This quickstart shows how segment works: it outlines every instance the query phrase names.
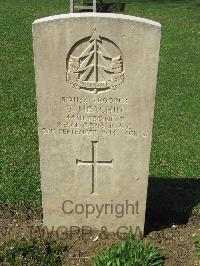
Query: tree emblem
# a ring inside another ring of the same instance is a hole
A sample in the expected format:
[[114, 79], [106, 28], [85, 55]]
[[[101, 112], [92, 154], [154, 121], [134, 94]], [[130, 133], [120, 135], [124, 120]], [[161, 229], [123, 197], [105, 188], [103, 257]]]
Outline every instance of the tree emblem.
[[96, 32], [96, 28], [91, 36], [83, 39], [75, 44], [71, 49], [67, 57], [67, 82], [71, 84], [75, 89], [79, 89], [95, 94], [113, 89], [114, 90], [121, 85], [124, 81], [123, 59], [121, 52], [119, 48], [115, 43], [108, 39], [100, 36]]

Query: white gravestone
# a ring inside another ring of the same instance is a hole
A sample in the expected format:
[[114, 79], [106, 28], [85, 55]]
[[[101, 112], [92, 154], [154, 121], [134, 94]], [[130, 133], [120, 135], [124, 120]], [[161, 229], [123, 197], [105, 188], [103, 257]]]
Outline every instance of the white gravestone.
[[160, 36], [160, 24], [151, 20], [123, 15], [82, 13], [76, 14], [59, 15], [36, 20], [33, 24], [33, 34], [38, 110], [38, 124], [44, 223], [49, 228], [53, 228], [77, 226], [81, 228], [87, 226], [96, 229], [104, 228], [108, 231], [119, 232], [130, 230], [134, 233], [138, 228], [142, 233], [144, 229], [148, 175], [152, 133], [154, 105], [159, 56]]

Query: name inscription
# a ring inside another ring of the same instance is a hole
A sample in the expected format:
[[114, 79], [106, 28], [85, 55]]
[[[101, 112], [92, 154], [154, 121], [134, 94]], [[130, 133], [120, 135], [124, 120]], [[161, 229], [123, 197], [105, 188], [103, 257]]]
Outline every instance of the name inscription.
[[112, 136], [121, 135], [127, 137], [132, 137], [136, 138], [140, 137], [145, 138], [149, 135], [149, 130], [140, 131], [136, 128], [128, 121], [127, 116], [128, 98], [102, 97], [80, 97], [64, 96], [60, 98], [60, 103], [63, 107], [65, 115], [60, 119], [56, 123], [53, 127], [43, 127], [41, 130], [43, 135], [52, 135], [56, 134], [73, 135], [100, 136]]

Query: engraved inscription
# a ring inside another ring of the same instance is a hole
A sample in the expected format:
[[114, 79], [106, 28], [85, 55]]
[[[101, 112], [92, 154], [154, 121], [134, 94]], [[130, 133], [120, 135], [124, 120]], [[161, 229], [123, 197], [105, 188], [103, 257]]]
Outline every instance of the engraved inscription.
[[97, 176], [97, 167], [98, 165], [103, 166], [113, 166], [112, 161], [113, 163], [113, 159], [108, 161], [101, 161], [97, 159], [97, 149], [98, 141], [91, 141], [92, 145], [92, 159], [91, 161], [83, 160], [76, 159], [76, 164], [79, 165], [86, 165], [92, 166], [92, 186], [91, 193], [89, 194], [93, 194], [95, 191], [95, 184]]
[[107, 91], [111, 89], [114, 90], [121, 85], [124, 81], [124, 71], [122, 54], [119, 48], [115, 43], [108, 39], [104, 37], [97, 35], [96, 28], [91, 36], [83, 39], [76, 43], [71, 49], [68, 54], [67, 59], [67, 82], [71, 84], [75, 89], [83, 90], [87, 92], [96, 94], [98, 93]]
[[62, 105], [63, 110], [63, 114], [56, 123], [48, 126], [47, 125], [42, 128], [41, 131], [43, 135], [55, 135], [59, 134], [66, 135], [73, 135], [75, 136], [82, 135], [90, 137], [112, 137], [119, 136], [127, 138], [131, 137], [135, 140], [140, 139], [146, 140], [151, 135], [148, 128], [142, 130], [137, 128], [127, 116], [129, 105], [129, 99], [121, 97], [99, 97], [95, 96], [91, 97], [87, 96], [65, 96], [61, 97], [60, 102]]

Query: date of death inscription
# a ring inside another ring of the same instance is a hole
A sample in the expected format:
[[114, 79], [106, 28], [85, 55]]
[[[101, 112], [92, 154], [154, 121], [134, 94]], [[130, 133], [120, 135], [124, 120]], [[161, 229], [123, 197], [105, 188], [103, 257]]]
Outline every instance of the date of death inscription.
[[139, 138], [147, 138], [149, 134], [149, 129], [139, 130], [131, 123], [132, 118], [129, 114], [128, 109], [129, 103], [127, 98], [98, 97], [78, 97], [66, 96], [60, 98], [59, 103], [62, 107], [62, 118], [55, 122], [53, 126], [42, 127], [41, 130], [42, 135], [53, 135], [57, 134], [72, 135], [99, 136], [120, 136]]

